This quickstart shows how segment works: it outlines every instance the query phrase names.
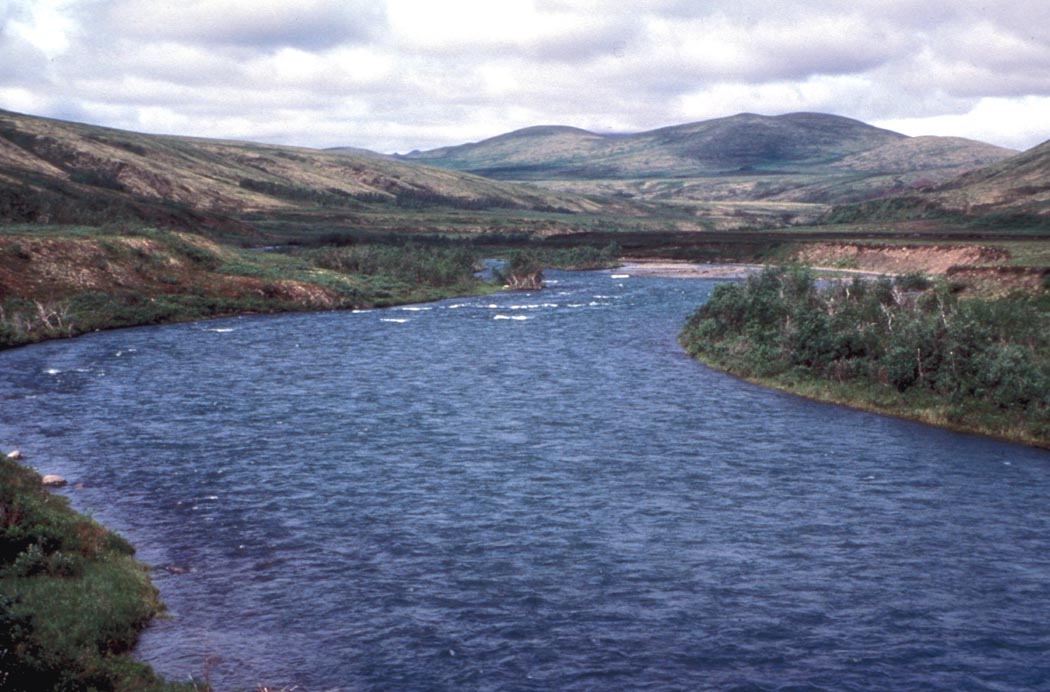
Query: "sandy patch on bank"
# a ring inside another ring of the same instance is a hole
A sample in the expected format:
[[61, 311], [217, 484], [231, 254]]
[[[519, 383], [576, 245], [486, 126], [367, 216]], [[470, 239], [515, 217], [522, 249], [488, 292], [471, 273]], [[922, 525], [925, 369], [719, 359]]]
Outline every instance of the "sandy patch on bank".
[[674, 278], [713, 279], [741, 279], [760, 272], [765, 268], [761, 265], [749, 264], [706, 264], [675, 260], [636, 260], [628, 259], [623, 261], [622, 267], [613, 272], [637, 276], [658, 276]]

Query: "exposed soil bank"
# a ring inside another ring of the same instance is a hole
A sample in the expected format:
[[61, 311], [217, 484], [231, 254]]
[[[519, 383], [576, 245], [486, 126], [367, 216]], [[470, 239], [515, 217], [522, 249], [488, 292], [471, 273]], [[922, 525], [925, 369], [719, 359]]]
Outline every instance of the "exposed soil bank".
[[845, 243], [808, 244], [799, 249], [795, 257], [801, 264], [812, 266], [859, 270], [887, 274], [923, 273], [933, 275], [943, 275], [953, 268], [1001, 264], [1009, 259], [1009, 252], [1000, 248], [977, 245], [876, 245]]

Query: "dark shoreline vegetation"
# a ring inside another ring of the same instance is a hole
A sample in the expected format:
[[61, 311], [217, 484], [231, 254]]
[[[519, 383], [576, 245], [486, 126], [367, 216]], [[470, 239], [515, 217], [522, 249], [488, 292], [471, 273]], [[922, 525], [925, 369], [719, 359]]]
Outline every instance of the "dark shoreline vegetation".
[[709, 300], [689, 318], [678, 339], [690, 355], [711, 366], [759, 384], [820, 400], [1041, 447], [1050, 447], [1050, 295], [1015, 292], [1000, 298], [967, 297], [945, 280], [932, 281], [917, 275], [888, 279], [820, 282], [811, 270], [796, 267], [769, 269], [743, 283], [717, 285]]
[[572, 269], [589, 269], [616, 266], [619, 247], [611, 242], [602, 247], [523, 247], [510, 238], [478, 243], [468, 239], [336, 236], [328, 240], [259, 250], [222, 245], [198, 235], [168, 230], [76, 227], [0, 233], [0, 350], [49, 339], [69, 337], [103, 329], [171, 323], [242, 314], [318, 310], [374, 308], [492, 292], [503, 286], [479, 279], [482, 257], [501, 257], [524, 264], [497, 278], [513, 284], [512, 277], [526, 267], [545, 266]]
[[207, 689], [198, 683], [170, 684], [158, 677], [147, 664], [133, 659], [130, 654], [142, 629], [164, 609], [143, 565], [134, 560], [134, 549], [125, 539], [71, 509], [67, 499], [44, 490], [40, 475], [10, 459], [0, 457], [0, 689], [16, 692], [38, 692], [42, 690], [91, 690], [121, 692], [189, 692]]

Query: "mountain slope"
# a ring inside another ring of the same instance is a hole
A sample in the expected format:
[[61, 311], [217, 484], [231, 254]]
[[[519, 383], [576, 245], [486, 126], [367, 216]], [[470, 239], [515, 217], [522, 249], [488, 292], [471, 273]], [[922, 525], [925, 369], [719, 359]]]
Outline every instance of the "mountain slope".
[[1050, 223], [1050, 140], [1029, 150], [993, 164], [972, 170], [953, 179], [906, 193], [864, 203], [837, 207], [828, 214], [828, 220], [839, 222], [865, 221], [890, 218], [905, 219], [967, 218], [987, 224], [1006, 223], [1012, 225], [1043, 224]]
[[225, 224], [253, 213], [284, 213], [323, 209], [346, 210], [392, 207], [446, 206], [464, 209], [492, 208], [574, 212], [595, 210], [598, 205], [582, 198], [394, 160], [390, 157], [238, 142], [140, 134], [0, 111], [0, 220], [63, 221], [63, 216], [88, 216], [115, 213], [150, 220], [167, 217], [189, 225], [207, 220]]
[[991, 166], [973, 171], [938, 188], [933, 195], [945, 208], [964, 210], [974, 213], [1021, 213], [1050, 218], [1050, 140], [1027, 151]]
[[904, 135], [839, 116], [810, 113], [794, 113], [775, 117], [745, 114], [632, 134], [602, 135], [573, 128], [555, 127], [528, 128], [476, 143], [408, 154], [402, 158], [503, 179], [635, 178], [640, 177], [685, 177], [754, 170], [805, 169], [831, 165], [848, 157], [908, 140]]
[[573, 128], [557, 127], [529, 128], [471, 144], [413, 153], [400, 158], [507, 180], [528, 181], [559, 192], [606, 196], [687, 207], [723, 226], [805, 223], [815, 220], [832, 205], [865, 201], [951, 179], [965, 172], [1007, 158], [1017, 152], [971, 140], [942, 137], [909, 137], [844, 117], [814, 113], [795, 113], [771, 117], [745, 113], [728, 117], [631, 134], [602, 135]]

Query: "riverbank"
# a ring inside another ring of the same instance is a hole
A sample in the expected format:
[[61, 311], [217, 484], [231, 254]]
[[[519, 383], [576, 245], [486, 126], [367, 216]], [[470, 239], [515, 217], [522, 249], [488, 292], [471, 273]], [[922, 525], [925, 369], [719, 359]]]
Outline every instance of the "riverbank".
[[844, 283], [818, 290], [812, 271], [770, 269], [742, 283], [717, 287], [708, 302], [696, 310], [681, 332], [679, 340], [688, 353], [707, 365], [761, 385], [817, 400], [1050, 449], [1050, 299], [1044, 294], [991, 299], [960, 298], [945, 281], [924, 286], [925, 280], [907, 279]]
[[755, 264], [715, 263], [708, 264], [692, 262], [684, 260], [659, 260], [625, 257], [619, 268], [624, 273], [635, 276], [656, 276], [687, 279], [720, 279], [725, 280], [744, 279], [763, 270], [763, 265]]
[[164, 609], [143, 565], [134, 560], [134, 549], [125, 539], [71, 509], [65, 497], [52, 494], [44, 488], [39, 474], [11, 459], [0, 457], [0, 663], [0, 689], [16, 692], [93, 689], [121, 692], [199, 692], [207, 687], [197, 684], [171, 684], [162, 679], [147, 665], [129, 656], [141, 632]]
[[188, 321], [245, 314], [386, 307], [491, 292], [500, 288], [476, 279], [475, 253], [462, 249], [390, 245], [304, 248], [289, 252], [269, 252], [226, 246], [193, 234], [159, 229], [112, 230], [88, 228], [60, 228], [29, 232], [7, 231], [0, 235], [0, 349], [106, 329]]

